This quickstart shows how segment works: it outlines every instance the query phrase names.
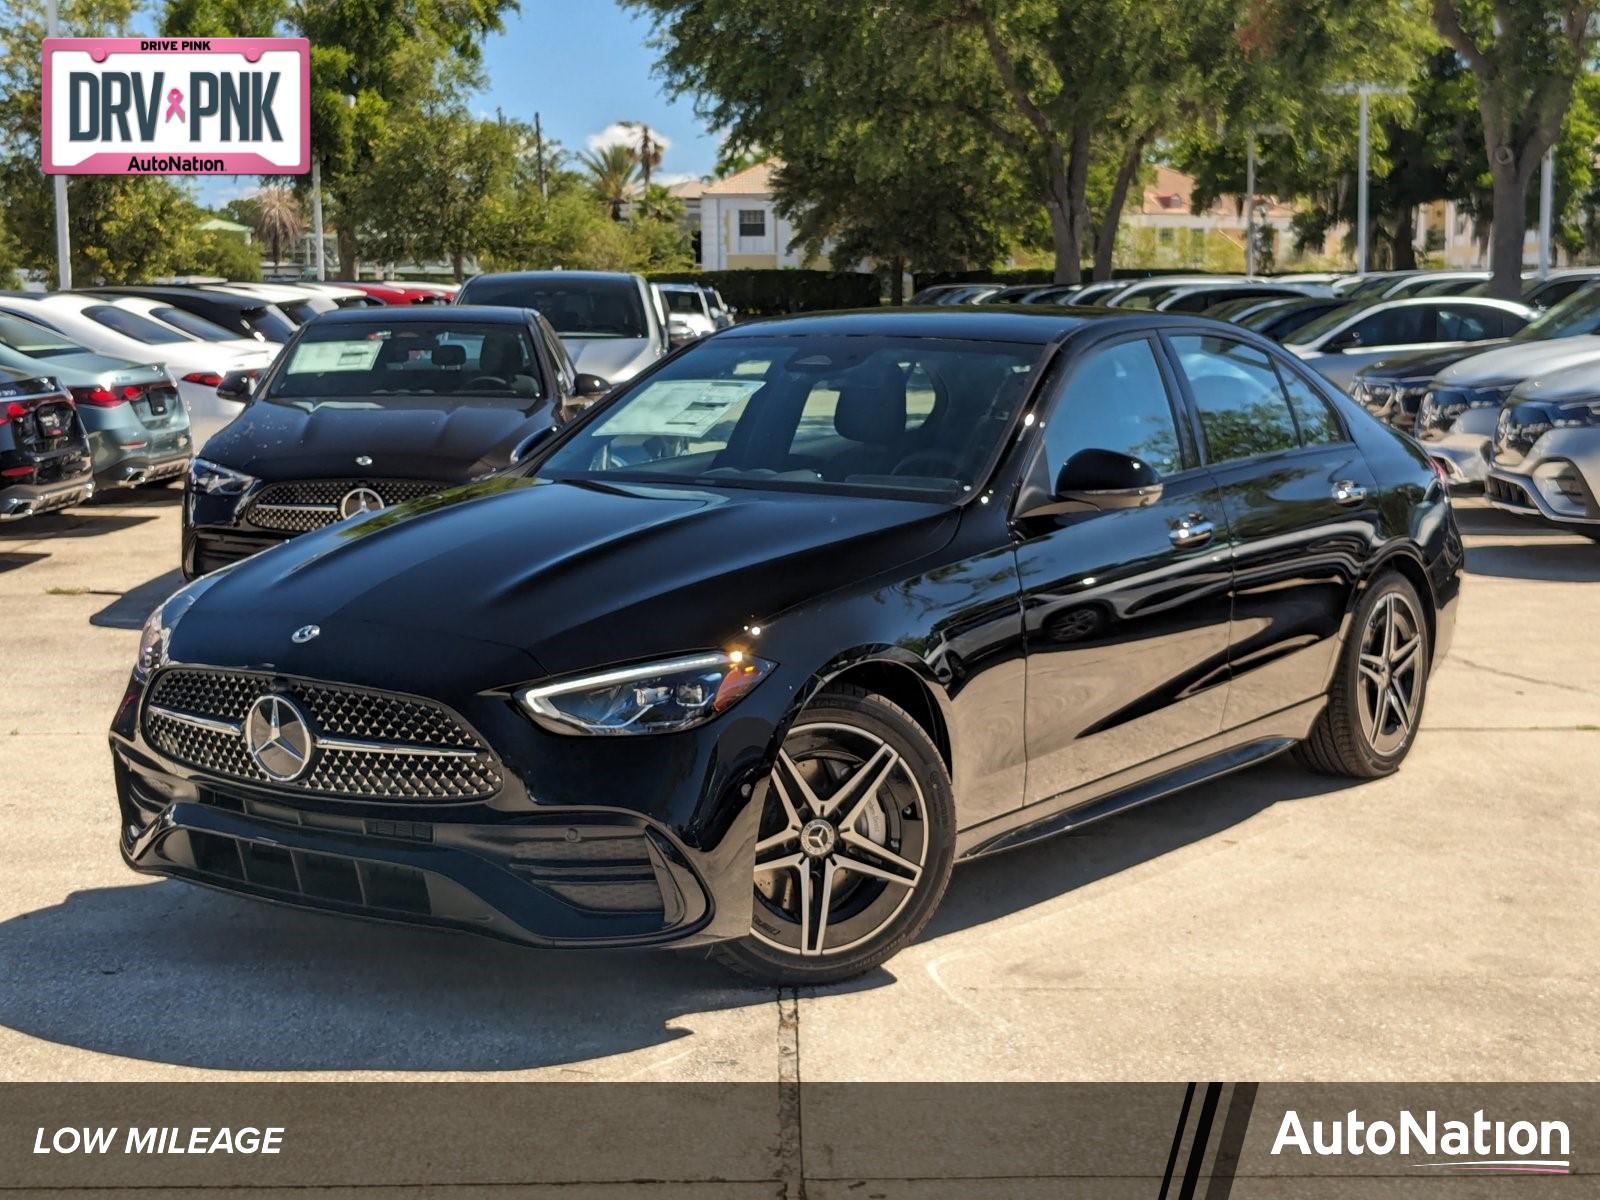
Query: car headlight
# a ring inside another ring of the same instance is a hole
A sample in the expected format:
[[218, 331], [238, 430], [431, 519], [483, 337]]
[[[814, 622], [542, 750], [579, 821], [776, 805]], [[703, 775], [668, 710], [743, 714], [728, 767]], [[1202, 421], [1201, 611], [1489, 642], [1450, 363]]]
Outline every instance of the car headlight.
[[692, 655], [633, 667], [619, 668], [517, 690], [516, 699], [539, 724], [555, 732], [569, 734], [616, 735], [666, 733], [697, 727], [729, 709], [758, 685], [777, 665], [737, 650]]
[[256, 482], [255, 478], [227, 467], [197, 457], [191, 460], [188, 478], [190, 487], [205, 494], [235, 496], [241, 494]]
[[1478, 389], [1455, 387], [1432, 388], [1424, 394], [1418, 409], [1417, 426], [1420, 432], [1445, 432], [1454, 421], [1464, 413], [1472, 409], [1498, 407], [1502, 405], [1512, 390], [1511, 384], [1500, 387]]
[[178, 620], [193, 604], [220, 577], [220, 573], [213, 573], [195, 580], [181, 588], [153, 610], [142, 626], [134, 674], [141, 683], [147, 681], [153, 672], [167, 661], [167, 651], [172, 630]]

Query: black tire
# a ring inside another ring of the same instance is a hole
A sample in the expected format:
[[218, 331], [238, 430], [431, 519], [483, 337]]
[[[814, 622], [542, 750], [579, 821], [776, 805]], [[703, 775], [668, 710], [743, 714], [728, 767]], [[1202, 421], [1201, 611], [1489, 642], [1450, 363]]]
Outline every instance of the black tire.
[[[1330, 687], [1327, 703], [1308, 738], [1294, 749], [1296, 758], [1317, 773], [1364, 780], [1392, 774], [1410, 751], [1422, 716], [1430, 667], [1429, 622], [1423, 602], [1408, 579], [1391, 571], [1374, 580], [1358, 605]], [[1392, 643], [1392, 652], [1373, 645], [1374, 634], [1381, 636], [1384, 621], [1416, 638], [1414, 658], [1408, 667], [1377, 667], [1374, 661], [1381, 656], [1387, 661], [1404, 652], [1405, 642]], [[1402, 709], [1408, 714], [1402, 729]], [[1387, 688], [1395, 689], [1392, 702]]]
[[[842, 981], [865, 973], [890, 958], [919, 934], [944, 895], [953, 865], [955, 822], [951, 783], [942, 758], [925, 731], [908, 713], [882, 696], [841, 685], [824, 691], [799, 717], [784, 740], [783, 754], [766, 789], [760, 841], [758, 864], [798, 859], [779, 870], [753, 864], [754, 918], [750, 935], [714, 946], [713, 955], [736, 973], [771, 986], [814, 986]], [[798, 828], [784, 802], [796, 788], [791, 766], [819, 801], [838, 800], [834, 834], [811, 828], [823, 820], [807, 809], [803, 791], [790, 805], [804, 822]], [[890, 763], [875, 786], [866, 785], [876, 763]], [[816, 920], [822, 898], [835, 899], [827, 920]], [[883, 873], [880, 879], [843, 865], [852, 861]], [[909, 884], [884, 881], [892, 874], [914, 880]], [[836, 948], [827, 946], [830, 935], [846, 939]], [[801, 896], [811, 920], [799, 919]], [[806, 954], [800, 947], [816, 937], [815, 949]], [[848, 807], [861, 814], [844, 824]], [[824, 842], [833, 849], [823, 854], [815, 843]], [[899, 864], [918, 866], [914, 874]], [[879, 757], [885, 747], [894, 757]]]

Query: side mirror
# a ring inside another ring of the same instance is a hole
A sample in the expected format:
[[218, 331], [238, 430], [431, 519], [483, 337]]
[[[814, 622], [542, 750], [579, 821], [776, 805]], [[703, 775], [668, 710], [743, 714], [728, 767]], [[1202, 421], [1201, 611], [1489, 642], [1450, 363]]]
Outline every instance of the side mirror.
[[578, 373], [575, 377], [575, 396], [581, 399], [594, 400], [608, 392], [612, 386], [609, 381], [594, 374]]
[[242, 403], [248, 403], [254, 392], [259, 372], [254, 370], [236, 370], [226, 374], [216, 388], [216, 393], [221, 399]]
[[1359, 348], [1362, 344], [1362, 338], [1359, 332], [1355, 330], [1351, 330], [1337, 337], [1327, 348], [1334, 351], [1341, 351]]
[[694, 329], [686, 322], [674, 318], [668, 322], [668, 340], [669, 346], [675, 347], [683, 345], [696, 340], [698, 336]]
[[1161, 498], [1163, 485], [1157, 472], [1143, 461], [1123, 453], [1100, 449], [1086, 449], [1076, 453], [1063, 465], [1056, 479], [1055, 490], [1057, 502], [1085, 505], [1100, 510], [1132, 509], [1151, 505]]

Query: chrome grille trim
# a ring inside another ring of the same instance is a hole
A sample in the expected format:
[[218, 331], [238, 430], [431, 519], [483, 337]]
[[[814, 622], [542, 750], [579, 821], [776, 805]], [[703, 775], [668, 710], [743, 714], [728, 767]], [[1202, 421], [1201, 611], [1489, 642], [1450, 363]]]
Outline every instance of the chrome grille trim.
[[[503, 787], [502, 767], [494, 753], [477, 733], [443, 704], [426, 698], [268, 672], [173, 665], [157, 673], [147, 689], [141, 725], [147, 742], [166, 757], [209, 774], [283, 792], [370, 801], [425, 803], [457, 803], [487, 799]], [[306, 717], [313, 744], [310, 766], [292, 780], [271, 779], [250, 753], [245, 734], [245, 719], [258, 698], [274, 693], [293, 700]]]
[[243, 735], [243, 728], [240, 723], [210, 718], [195, 714], [180, 711], [152, 704], [147, 707], [147, 714], [213, 731], [238, 737]]
[[352, 489], [365, 488], [378, 493], [386, 506], [392, 506], [439, 492], [452, 485], [441, 481], [362, 477], [348, 477], [271, 483], [264, 486], [244, 505], [241, 517], [258, 528], [291, 534], [310, 532], [339, 521], [339, 503]]

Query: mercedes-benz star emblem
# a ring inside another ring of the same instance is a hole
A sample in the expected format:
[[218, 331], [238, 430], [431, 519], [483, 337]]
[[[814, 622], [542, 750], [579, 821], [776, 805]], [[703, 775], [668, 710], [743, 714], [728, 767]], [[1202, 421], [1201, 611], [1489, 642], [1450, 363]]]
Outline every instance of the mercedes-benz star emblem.
[[356, 457], [355, 461], [356, 465], [363, 467], [368, 467], [372, 465], [373, 459], [368, 455], [364, 454]]
[[340, 518], [347, 518], [366, 513], [378, 511], [385, 507], [384, 499], [374, 490], [366, 487], [357, 487], [346, 493], [342, 498], [339, 505]]
[[247, 713], [245, 723], [246, 747], [252, 760], [268, 778], [278, 782], [292, 781], [302, 775], [310, 765], [315, 747], [314, 738], [304, 715], [292, 700], [280, 695], [268, 694], [258, 698]]
[[303, 644], [320, 636], [320, 627], [314, 624], [309, 624], [299, 628], [292, 633], [291, 640], [297, 644]]

